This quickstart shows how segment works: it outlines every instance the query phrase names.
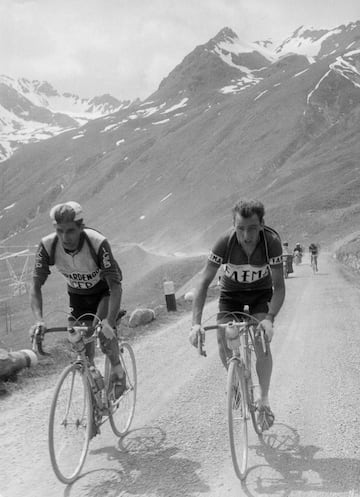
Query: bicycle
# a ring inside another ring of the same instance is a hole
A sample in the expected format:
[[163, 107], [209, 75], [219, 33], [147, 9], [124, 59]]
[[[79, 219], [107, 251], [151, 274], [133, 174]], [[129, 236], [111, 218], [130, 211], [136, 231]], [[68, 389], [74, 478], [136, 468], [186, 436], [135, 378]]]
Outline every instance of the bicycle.
[[288, 256], [286, 255], [284, 255], [282, 256], [283, 260], [283, 270], [284, 278], [288, 278], [289, 271], [288, 270]]
[[101, 328], [101, 320], [94, 326], [85, 326], [78, 318], [74, 325], [65, 327], [53, 327], [35, 335], [33, 348], [42, 355], [50, 355], [43, 350], [42, 344], [45, 333], [67, 332], [69, 340], [76, 355], [76, 359], [63, 369], [55, 388], [50, 410], [48, 433], [48, 442], [51, 464], [58, 479], [65, 484], [69, 484], [75, 481], [83, 468], [87, 454], [90, 440], [100, 432], [100, 428], [108, 419], [115, 436], [122, 437], [128, 432], [134, 415], [137, 389], [137, 373], [134, 353], [131, 346], [123, 337], [119, 337], [120, 362], [126, 375], [127, 390], [116, 400], [110, 384], [110, 361], [105, 354], [104, 375], [102, 375], [98, 368], [91, 364], [85, 354], [85, 345], [90, 342], [97, 341]]
[[311, 254], [311, 260], [310, 264], [312, 268], [313, 273], [314, 275], [317, 271], [317, 255], [315, 254]]
[[207, 356], [204, 349], [205, 337], [205, 331], [224, 328], [228, 345], [232, 352], [232, 356], [228, 361], [227, 386], [227, 412], [229, 439], [232, 461], [236, 475], [242, 481], [245, 477], [247, 472], [248, 458], [248, 430], [247, 423], [250, 417], [255, 431], [258, 436], [262, 436], [262, 428], [258, 425], [256, 417], [256, 399], [259, 387], [256, 370], [256, 349], [255, 342], [259, 340], [264, 353], [268, 354], [268, 350], [264, 331], [257, 329], [259, 322], [256, 318], [244, 312], [229, 313], [232, 319], [228, 323], [205, 326], [200, 330], [198, 338], [198, 350], [200, 355]]

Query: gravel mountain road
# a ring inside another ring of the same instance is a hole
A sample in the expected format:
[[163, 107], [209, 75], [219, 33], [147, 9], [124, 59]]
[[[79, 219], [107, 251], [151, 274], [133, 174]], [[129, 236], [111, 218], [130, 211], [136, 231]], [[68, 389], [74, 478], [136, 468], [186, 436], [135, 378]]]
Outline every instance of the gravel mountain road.
[[[286, 281], [287, 294], [285, 303], [277, 319], [273, 344], [274, 368], [270, 401], [276, 417], [275, 424], [260, 440], [250, 428], [249, 472], [244, 483], [240, 483], [233, 471], [228, 441], [225, 405], [225, 372], [218, 357], [215, 335], [209, 333], [206, 340], [207, 358], [200, 358], [187, 340], [190, 323], [190, 313], [171, 326], [160, 327], [157, 331], [138, 340], [135, 347], [138, 370], [138, 400], [131, 432], [121, 440], [115, 439], [108, 424], [91, 443], [88, 457], [81, 476], [73, 485], [65, 486], [56, 480], [49, 461], [47, 445], [48, 414], [56, 377], [52, 376], [35, 380], [31, 388], [1, 401], [0, 435], [1, 439], [0, 464], [0, 497], [235, 497], [287, 497], [360, 496], [360, 335], [358, 331], [360, 320], [360, 289], [355, 278], [328, 255], [321, 253], [319, 260], [319, 272], [313, 276], [307, 258]], [[213, 302], [207, 305], [206, 316], [215, 315], [217, 305]]]

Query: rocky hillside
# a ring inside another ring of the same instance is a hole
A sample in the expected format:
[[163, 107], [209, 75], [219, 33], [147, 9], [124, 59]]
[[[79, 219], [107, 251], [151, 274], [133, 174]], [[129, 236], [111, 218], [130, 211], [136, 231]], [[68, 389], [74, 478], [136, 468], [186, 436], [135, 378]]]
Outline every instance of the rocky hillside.
[[46, 141], [27, 145], [1, 164], [0, 235], [5, 247], [33, 245], [50, 229], [48, 215], [49, 207], [60, 200], [73, 199], [83, 203], [88, 224], [100, 228], [120, 250], [124, 243], [135, 243], [148, 250], [166, 254], [205, 252], [216, 236], [231, 223], [230, 208], [237, 199], [244, 196], [262, 198], [267, 208], [266, 221], [277, 228], [290, 244], [300, 241], [305, 244], [314, 239], [328, 245], [352, 231], [360, 221], [358, 158], [359, 154], [360, 44], [360, 21], [328, 31], [314, 31], [301, 28], [277, 48], [261, 42], [245, 46], [231, 29], [225, 28], [206, 44], [197, 47], [181, 61], [161, 83], [157, 91], [144, 101], [87, 123], [79, 129], [72, 129]]

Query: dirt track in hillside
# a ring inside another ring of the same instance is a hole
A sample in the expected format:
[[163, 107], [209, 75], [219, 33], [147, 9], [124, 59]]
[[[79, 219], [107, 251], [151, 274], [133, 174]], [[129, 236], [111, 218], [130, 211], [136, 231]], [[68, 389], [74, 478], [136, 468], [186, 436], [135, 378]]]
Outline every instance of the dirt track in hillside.
[[[200, 358], [187, 342], [190, 315], [186, 315], [173, 324], [162, 327], [141, 338], [135, 345], [139, 384], [137, 410], [131, 431], [121, 442], [114, 438], [109, 426], [91, 442], [89, 453], [81, 478], [71, 486], [64, 486], [56, 480], [50, 465], [47, 446], [47, 425], [49, 406], [56, 378], [51, 376], [37, 381], [28, 389], [1, 400], [0, 496], [5, 497], [104, 497], [142, 496], [151, 497], [206, 497], [258, 496], [291, 497], [360, 496], [360, 417], [358, 407], [360, 402], [359, 361], [360, 335], [354, 332], [360, 319], [360, 289], [356, 288], [350, 274], [344, 279], [343, 272], [334, 260], [321, 254], [318, 273], [314, 277], [306, 261], [286, 280], [287, 292], [286, 303], [276, 321], [276, 333], [273, 343], [274, 367], [271, 396], [272, 406], [276, 415], [275, 425], [261, 441], [251, 431], [249, 469], [246, 480], [242, 485], [235, 477], [229, 452], [225, 412], [225, 373], [219, 362], [214, 336], [209, 335], [207, 341], [208, 358]], [[216, 305], [210, 304], [207, 310], [208, 315], [214, 314]]]

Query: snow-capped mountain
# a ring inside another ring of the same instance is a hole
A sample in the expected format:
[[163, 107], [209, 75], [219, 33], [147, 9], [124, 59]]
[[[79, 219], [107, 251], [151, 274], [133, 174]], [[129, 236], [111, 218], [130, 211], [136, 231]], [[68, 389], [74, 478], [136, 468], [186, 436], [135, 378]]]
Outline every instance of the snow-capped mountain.
[[330, 30], [323, 29], [319, 30], [302, 26], [295, 30], [293, 34], [278, 46], [275, 50], [275, 54], [279, 57], [291, 53], [308, 56], [311, 62], [315, 59], [324, 58], [328, 56], [333, 56], [338, 53], [342, 53], [347, 50], [354, 50], [360, 48], [360, 39], [356, 34], [360, 28], [360, 21], [351, 23], [346, 26], [342, 25]]
[[89, 218], [124, 241], [150, 244], [158, 249], [165, 246], [178, 250], [191, 244], [193, 249], [202, 247], [220, 230], [232, 204], [242, 194], [264, 199], [281, 229], [287, 234], [295, 225], [304, 238], [322, 233], [330, 239], [336, 229], [346, 233], [356, 221], [360, 224], [358, 158], [360, 151], [360, 22], [327, 31], [301, 28], [276, 48], [269, 41], [245, 45], [231, 29], [225, 28], [205, 44], [196, 47], [164, 78], [159, 87], [148, 99], [86, 123], [81, 129], [72, 129], [56, 137], [24, 148], [1, 165], [4, 171], [0, 204], [0, 235], [4, 237], [24, 228], [48, 221], [46, 216], [51, 204], [66, 199], [78, 199], [86, 208]]
[[116, 111], [130, 106], [131, 101], [120, 101], [110, 95], [104, 95], [92, 98], [81, 98], [76, 95], [68, 93], [60, 94], [49, 82], [24, 79], [16, 79], [4, 75], [0, 77], [0, 162], [7, 159], [20, 145], [31, 143], [51, 137], [70, 129], [79, 127], [89, 121], [109, 114]]

